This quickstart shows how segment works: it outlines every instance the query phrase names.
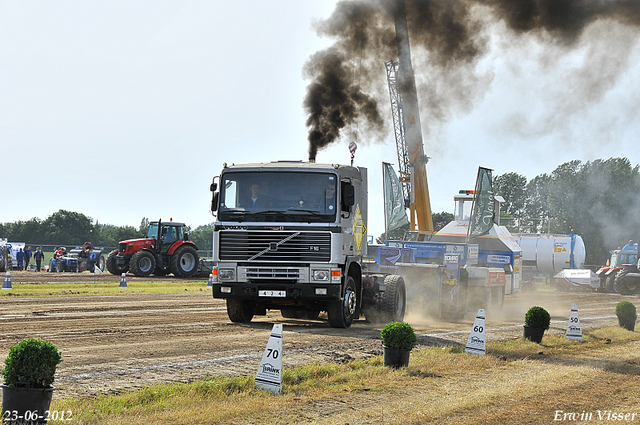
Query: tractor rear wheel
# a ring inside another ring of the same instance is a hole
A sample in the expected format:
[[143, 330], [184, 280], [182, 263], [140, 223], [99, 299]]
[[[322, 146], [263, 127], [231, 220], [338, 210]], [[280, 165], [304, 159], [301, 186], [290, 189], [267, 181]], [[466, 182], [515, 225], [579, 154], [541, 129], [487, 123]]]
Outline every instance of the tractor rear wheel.
[[199, 257], [195, 248], [192, 245], [186, 244], [178, 248], [171, 257], [170, 261], [171, 267], [170, 267], [173, 274], [180, 277], [192, 277], [198, 271]]
[[156, 266], [156, 260], [154, 256], [150, 252], [146, 251], [139, 251], [134, 253], [130, 261], [130, 271], [136, 276], [140, 277], [144, 277], [148, 276], [155, 270]]
[[120, 267], [117, 265], [116, 256], [119, 254], [117, 249], [110, 252], [107, 257], [106, 262], [106, 267], [108, 271], [112, 274], [116, 275], [120, 275], [128, 271], [129, 267]]
[[627, 271], [622, 271], [616, 274], [615, 281], [615, 288], [618, 293], [622, 295], [632, 295], [636, 290], [637, 285], [633, 278], [627, 277]]

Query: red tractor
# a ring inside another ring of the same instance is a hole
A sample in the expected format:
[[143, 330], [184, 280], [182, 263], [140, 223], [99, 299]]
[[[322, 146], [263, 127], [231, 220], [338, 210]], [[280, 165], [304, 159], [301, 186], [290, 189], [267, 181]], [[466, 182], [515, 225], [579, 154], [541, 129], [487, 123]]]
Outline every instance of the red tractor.
[[188, 235], [184, 231], [185, 224], [171, 221], [163, 223], [160, 219], [159, 221], [150, 223], [146, 238], [121, 241], [118, 249], [110, 252], [106, 261], [106, 268], [111, 274], [119, 275], [128, 271], [136, 276], [143, 277], [152, 274], [163, 276], [170, 273], [180, 277], [192, 277], [199, 269], [199, 258], [196, 245], [188, 239]]
[[610, 251], [611, 256], [606, 265], [601, 267], [596, 273], [601, 281], [600, 287], [604, 289], [605, 292], [615, 293], [616, 292], [623, 294], [625, 290], [623, 285], [615, 283], [619, 274], [631, 266], [635, 266], [637, 261], [638, 251], [638, 244], [633, 244], [631, 240], [630, 242], [621, 249], [619, 249]]

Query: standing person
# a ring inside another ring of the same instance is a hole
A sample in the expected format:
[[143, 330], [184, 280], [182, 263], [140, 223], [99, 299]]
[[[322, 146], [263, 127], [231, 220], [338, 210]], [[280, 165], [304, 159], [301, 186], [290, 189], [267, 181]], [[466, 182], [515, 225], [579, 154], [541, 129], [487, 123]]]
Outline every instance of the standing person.
[[34, 254], [34, 258], [36, 262], [36, 271], [39, 272], [41, 271], [41, 267], [42, 261], [44, 258], [44, 254], [40, 249], [40, 247], [38, 247], [37, 246], [36, 251]]
[[23, 265], [25, 256], [25, 254], [22, 248], [20, 248], [18, 252], [16, 257], [17, 261], [17, 266], [20, 271], [23, 269]]
[[31, 246], [28, 246], [26, 250], [24, 251], [25, 253], [25, 265], [24, 267], [25, 271], [28, 269], [29, 263], [32, 256]]

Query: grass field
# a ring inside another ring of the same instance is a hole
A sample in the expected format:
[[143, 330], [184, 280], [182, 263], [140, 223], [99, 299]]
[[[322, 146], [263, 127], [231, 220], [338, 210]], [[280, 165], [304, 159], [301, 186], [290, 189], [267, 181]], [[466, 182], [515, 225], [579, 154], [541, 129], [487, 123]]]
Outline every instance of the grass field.
[[126, 289], [120, 288], [118, 284], [110, 282], [84, 283], [65, 283], [43, 284], [14, 284], [11, 291], [0, 291], [0, 297], [54, 297], [63, 296], [94, 295], [98, 296], [123, 294], [123, 290], [128, 294], [169, 294], [195, 292], [201, 292], [206, 289], [207, 281], [168, 281], [154, 282], [128, 281]]
[[384, 367], [380, 356], [343, 363], [315, 364], [283, 370], [283, 394], [278, 396], [254, 389], [253, 376], [211, 378], [195, 382], [148, 386], [141, 390], [108, 396], [54, 400], [50, 410], [71, 412], [75, 424], [278, 424], [301, 423], [362, 424], [420, 424], [427, 423], [494, 424], [515, 423], [530, 424], [555, 423], [559, 414], [590, 413], [593, 420], [605, 412], [640, 413], [639, 360], [640, 334], [615, 327], [599, 329], [586, 334], [584, 342], [570, 341], [559, 335], [545, 336], [542, 345], [519, 339], [489, 343], [485, 357], [466, 354], [461, 346], [438, 348], [417, 348], [412, 351], [410, 366], [399, 370]]

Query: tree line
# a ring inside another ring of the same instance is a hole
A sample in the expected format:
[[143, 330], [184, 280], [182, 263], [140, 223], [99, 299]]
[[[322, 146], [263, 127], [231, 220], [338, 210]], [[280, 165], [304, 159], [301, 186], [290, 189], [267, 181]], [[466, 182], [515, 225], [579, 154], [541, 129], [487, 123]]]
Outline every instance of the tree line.
[[565, 234], [579, 234], [583, 239], [587, 252], [586, 265], [603, 265], [609, 257], [609, 251], [624, 245], [630, 240], [638, 243], [640, 234], [639, 194], [640, 184], [639, 165], [633, 166], [628, 158], [611, 158], [606, 160], [601, 159], [585, 162], [574, 160], [560, 165], [553, 172], [539, 175], [529, 181], [523, 176], [513, 172], [494, 177], [493, 185], [494, 193], [503, 197], [505, 201], [500, 208], [504, 216], [511, 219], [507, 226], [511, 232]]
[[[33, 218], [29, 220], [5, 223], [0, 223], [0, 238], [5, 238], [13, 242], [24, 242], [30, 245], [40, 244], [45, 245], [80, 246], [85, 242], [90, 241], [94, 246], [103, 247], [117, 247], [120, 241], [130, 239], [144, 237], [147, 232], [149, 224], [148, 218], [144, 217], [138, 227], [128, 226], [117, 226], [109, 224], [94, 223], [92, 218], [80, 213], [60, 209], [45, 219]], [[192, 230], [186, 225], [185, 229], [189, 234], [189, 238], [195, 242], [199, 249], [206, 250], [212, 250], [212, 242], [213, 224], [204, 225]]]

